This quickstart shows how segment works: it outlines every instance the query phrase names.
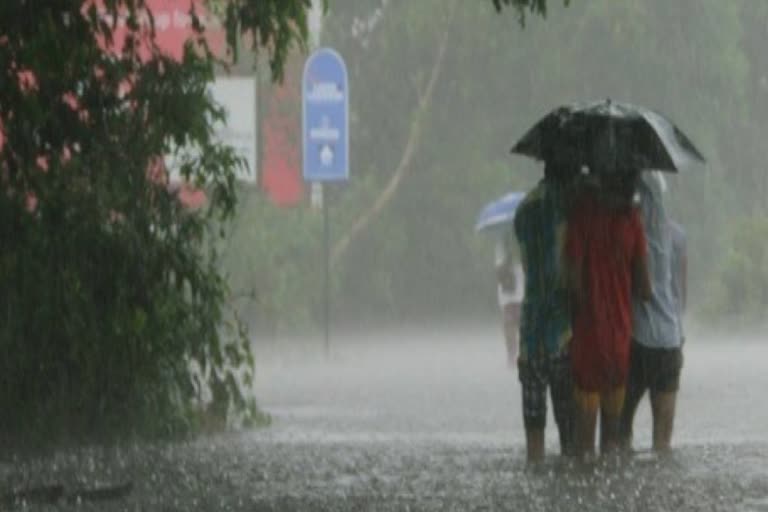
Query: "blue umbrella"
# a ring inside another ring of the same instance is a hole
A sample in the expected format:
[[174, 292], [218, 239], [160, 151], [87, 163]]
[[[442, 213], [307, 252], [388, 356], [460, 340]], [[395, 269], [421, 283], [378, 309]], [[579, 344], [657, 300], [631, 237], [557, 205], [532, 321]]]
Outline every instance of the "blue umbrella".
[[510, 222], [513, 220], [517, 208], [525, 196], [525, 192], [516, 192], [509, 193], [497, 200], [490, 203], [485, 206], [478, 217], [475, 227], [475, 231], [481, 231], [496, 226]]

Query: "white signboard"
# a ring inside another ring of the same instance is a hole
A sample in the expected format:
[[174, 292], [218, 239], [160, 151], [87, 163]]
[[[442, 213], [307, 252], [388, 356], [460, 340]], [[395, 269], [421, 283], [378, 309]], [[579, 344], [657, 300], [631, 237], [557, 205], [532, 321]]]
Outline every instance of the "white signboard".
[[220, 141], [234, 148], [238, 155], [246, 160], [249, 169], [238, 171], [238, 179], [245, 182], [256, 183], [257, 171], [257, 130], [256, 107], [257, 103], [255, 79], [250, 77], [246, 78], [217, 78], [212, 86], [212, 93], [215, 101], [223, 107], [227, 114], [227, 124], [217, 123], [215, 128], [216, 135]]
[[[221, 142], [233, 148], [239, 157], [244, 159], [248, 169], [238, 168], [237, 175], [238, 180], [250, 183], [256, 183], [257, 177], [257, 110], [256, 85], [255, 78], [249, 77], [217, 77], [214, 83], [209, 86], [214, 101], [226, 111], [226, 123], [217, 122], [214, 126], [215, 137]], [[180, 181], [178, 165], [174, 164], [174, 158], [166, 158], [166, 164], [170, 172], [170, 181]]]

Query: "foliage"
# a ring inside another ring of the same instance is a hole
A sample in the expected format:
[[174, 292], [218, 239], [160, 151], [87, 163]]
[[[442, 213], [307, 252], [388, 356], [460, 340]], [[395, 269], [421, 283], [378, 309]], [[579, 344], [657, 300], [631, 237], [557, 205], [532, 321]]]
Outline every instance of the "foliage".
[[236, 61], [238, 57], [239, 39], [244, 34], [250, 34], [249, 48], [254, 54], [265, 48], [269, 51], [270, 68], [275, 79], [282, 79], [284, 65], [293, 48], [294, 43], [299, 42], [303, 47], [308, 38], [308, 24], [307, 13], [312, 7], [312, 0], [218, 0], [218, 3], [223, 3], [224, 23], [227, 28], [228, 43], [233, 52]]
[[288, 210], [275, 206], [257, 190], [245, 190], [238, 211], [227, 238], [221, 246], [222, 262], [232, 289], [232, 295], [241, 316], [247, 320], [252, 332], [267, 336], [311, 325], [316, 319], [316, 306], [319, 300], [323, 277], [322, 266], [321, 214], [302, 208]]
[[[142, 0], [104, 0], [102, 12], [90, 1], [64, 0], [56, 2], [3, 2], [0, 6], [0, 179], [3, 191], [0, 196], [0, 301], [3, 320], [0, 324], [0, 349], [3, 353], [0, 405], [6, 413], [0, 421], [1, 434], [88, 435], [97, 432], [175, 434], [193, 429], [204, 416], [219, 422], [234, 414], [247, 421], [259, 418], [253, 401], [247, 394], [253, 363], [249, 342], [237, 319], [225, 310], [229, 292], [218, 268], [212, 226], [224, 226], [236, 209], [234, 170], [242, 164], [232, 149], [215, 142], [210, 126], [223, 115], [206, 92], [217, 62], [207, 48], [200, 20], [193, 16], [197, 37], [186, 45], [180, 62], [160, 53], [153, 28], [142, 21], [147, 11]], [[256, 46], [268, 41], [273, 69], [280, 71], [286, 49], [306, 34], [305, 1], [237, 1], [240, 30], [257, 32]], [[209, 203], [204, 211], [188, 211], [168, 187], [159, 155], [175, 155], [185, 177], [208, 191]], [[115, 21], [123, 14], [127, 27], [125, 42], [116, 37]]]
[[711, 300], [706, 305], [709, 311], [716, 314], [721, 313], [735, 317], [739, 320], [763, 321], [768, 310], [768, 242], [768, 217], [763, 216], [744, 219], [737, 223], [730, 238], [725, 259], [716, 275], [712, 288]]
[[[525, 16], [526, 10], [532, 13], [546, 16], [547, 10], [547, 0], [492, 0], [493, 4], [497, 11], [501, 11], [504, 6], [511, 6], [516, 10], [519, 17], [520, 23], [524, 25], [525, 21]], [[568, 5], [571, 0], [563, 0], [564, 5]]]

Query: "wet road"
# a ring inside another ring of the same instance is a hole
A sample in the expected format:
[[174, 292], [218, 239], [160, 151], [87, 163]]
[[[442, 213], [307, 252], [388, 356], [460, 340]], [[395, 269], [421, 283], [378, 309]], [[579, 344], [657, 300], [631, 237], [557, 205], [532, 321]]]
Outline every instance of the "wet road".
[[[505, 368], [502, 342], [497, 331], [464, 329], [435, 338], [431, 333], [410, 331], [378, 336], [349, 336], [336, 340], [330, 363], [311, 350], [295, 351], [262, 350], [256, 388], [261, 405], [273, 416], [273, 427], [259, 431], [222, 435], [179, 444], [79, 450], [32, 461], [6, 461], [0, 465], [0, 481], [7, 487], [60, 483], [69, 488], [132, 481], [134, 486], [128, 497], [101, 503], [63, 501], [50, 507], [33, 501], [26, 504], [28, 510], [485, 510], [602, 510], [633, 511], [656, 510], [768, 511], [768, 409], [766, 405], [768, 345], [740, 337], [688, 344], [673, 457], [659, 461], [646, 451], [628, 461], [605, 459], [588, 466], [575, 466], [552, 455], [540, 468], [526, 469], [524, 462], [524, 442], [516, 373]], [[636, 427], [636, 449], [645, 450], [650, 444], [650, 422], [647, 401], [643, 402]], [[556, 445], [553, 425], [548, 430], [548, 450], [553, 454]]]

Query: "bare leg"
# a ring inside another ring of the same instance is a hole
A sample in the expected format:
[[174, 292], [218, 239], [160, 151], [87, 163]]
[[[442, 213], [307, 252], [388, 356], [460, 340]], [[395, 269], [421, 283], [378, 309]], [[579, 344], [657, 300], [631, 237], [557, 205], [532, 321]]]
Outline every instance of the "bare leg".
[[526, 361], [520, 361], [519, 368], [519, 375], [521, 384], [523, 416], [525, 426], [527, 459], [529, 463], [541, 461], [544, 457], [544, 436], [546, 421], [547, 387], [539, 368]]
[[628, 451], [632, 448], [633, 428], [634, 417], [638, 406], [644, 394], [645, 390], [641, 385], [633, 383], [630, 376], [630, 381], [627, 392], [627, 395], [622, 409], [619, 427], [619, 443], [621, 448]]
[[580, 409], [577, 416], [577, 432], [578, 454], [582, 456], [592, 456], [596, 454], [595, 445], [595, 438], [597, 422], [597, 410], [593, 409]]
[[504, 307], [503, 317], [504, 323], [503, 327], [507, 352], [507, 364], [509, 368], [515, 368], [517, 365], [517, 359], [519, 347], [519, 316], [516, 305], [511, 304]]
[[653, 450], [659, 452], [666, 452], [670, 450], [672, 433], [673, 431], [677, 392], [651, 392], [651, 402], [653, 418]]
[[619, 428], [621, 412], [624, 404], [625, 390], [621, 387], [601, 394], [601, 453], [606, 453], [618, 449], [619, 445]]
[[509, 368], [514, 368], [517, 366], [518, 344], [518, 333], [517, 326], [508, 320], [505, 320], [504, 329], [507, 353], [507, 364]]
[[576, 409], [576, 453], [580, 456], [593, 456], [595, 453], [595, 440], [597, 416], [600, 401], [600, 397], [598, 393], [590, 393], [577, 390], [575, 393]]
[[575, 430], [575, 404], [571, 362], [569, 358], [565, 357], [551, 362], [549, 375], [550, 383], [550, 392], [555, 421], [558, 429], [561, 455], [568, 456], [575, 456], [574, 442]]
[[599, 417], [600, 422], [599, 429], [599, 447], [600, 453], [605, 453], [607, 449], [607, 443], [609, 440], [609, 429], [605, 428], [609, 420], [606, 416], [604, 408], [601, 407]]
[[621, 412], [619, 427], [619, 444], [622, 449], [626, 451], [630, 451], [632, 447], [633, 429], [633, 424], [636, 411], [639, 404], [647, 388], [645, 376], [645, 359], [643, 356], [644, 352], [641, 346], [637, 342], [633, 340], [631, 346], [629, 374], [627, 380], [627, 389], [625, 398]]
[[619, 439], [619, 426], [620, 420], [619, 416], [607, 414], [605, 411], [601, 411], [601, 422], [600, 426], [601, 436], [601, 453], [606, 453], [618, 450], [620, 446]]
[[545, 445], [545, 434], [543, 429], [526, 429], [527, 462], [530, 463], [540, 462], [544, 459]]

